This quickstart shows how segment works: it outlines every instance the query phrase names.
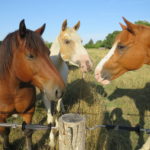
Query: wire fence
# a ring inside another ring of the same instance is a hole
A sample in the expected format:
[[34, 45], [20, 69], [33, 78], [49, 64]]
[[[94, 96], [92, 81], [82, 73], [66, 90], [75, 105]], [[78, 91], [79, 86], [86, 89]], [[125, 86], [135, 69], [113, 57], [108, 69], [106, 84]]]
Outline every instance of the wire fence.
[[0, 123], [0, 127], [15, 128], [19, 128], [23, 130], [25, 129], [38, 130], [46, 130], [54, 128], [53, 129], [57, 128], [50, 125], [46, 125], [34, 124], [26, 124], [24, 121], [23, 124], [11, 123]]
[[133, 127], [118, 125], [96, 125], [93, 127], [89, 128], [87, 127], [88, 130], [93, 130], [99, 128], [106, 128], [108, 130], [123, 130], [131, 132], [133, 131], [139, 134], [141, 132], [145, 132], [146, 134], [150, 134], [150, 129], [145, 129], [140, 127], [140, 126]]
[[[134, 131], [135, 132], [139, 134], [141, 132], [145, 132], [146, 134], [150, 134], [150, 129], [141, 128], [140, 126], [133, 127], [118, 125], [96, 125], [92, 127], [86, 127], [87, 130], [94, 130], [98, 128], [106, 128], [108, 130], [122, 130], [130, 132]], [[56, 129], [58, 128], [50, 125], [31, 124], [26, 124], [24, 121], [23, 124], [11, 123], [0, 123], [0, 127], [15, 128], [21, 128], [22, 130], [26, 129], [37, 130], [47, 130]]]

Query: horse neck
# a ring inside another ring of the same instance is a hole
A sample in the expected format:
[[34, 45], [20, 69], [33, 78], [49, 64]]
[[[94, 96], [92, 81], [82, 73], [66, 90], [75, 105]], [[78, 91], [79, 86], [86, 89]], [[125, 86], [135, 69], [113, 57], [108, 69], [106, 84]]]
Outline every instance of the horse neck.
[[[145, 59], [144, 64], [150, 65], [150, 44], [148, 44], [148, 47], [144, 50], [146, 50], [146, 55]], [[150, 43], [150, 39], [149, 42]]]
[[66, 67], [66, 64], [64, 60], [62, 58], [60, 52], [60, 43], [59, 45], [58, 36], [55, 41], [53, 43], [50, 50], [51, 54], [50, 55], [52, 61], [55, 65], [55, 66], [58, 70], [63, 69], [61, 67], [65, 65]]
[[150, 65], [150, 47], [149, 47], [148, 51], [147, 54], [148, 52], [146, 59], [145, 60], [145, 64]]
[[58, 36], [53, 43], [50, 49], [50, 53], [51, 52], [50, 56], [60, 56], [60, 45], [58, 40]]
[[[148, 39], [144, 39], [144, 42], [146, 42], [147, 48], [144, 48], [145, 52], [146, 50], [146, 55], [145, 59], [144, 64], [150, 65], [150, 38], [146, 38]], [[145, 32], [142, 33], [147, 33], [145, 34], [150, 35], [150, 27], [147, 27], [145, 31]]]
[[18, 80], [14, 74], [13, 75], [13, 70], [12, 72], [7, 72], [7, 74], [5, 74], [5, 77], [0, 77], [0, 88], [4, 88], [3, 89], [7, 88], [12, 91], [14, 91], [18, 90], [21, 82], [20, 80], [19, 82], [19, 78]]

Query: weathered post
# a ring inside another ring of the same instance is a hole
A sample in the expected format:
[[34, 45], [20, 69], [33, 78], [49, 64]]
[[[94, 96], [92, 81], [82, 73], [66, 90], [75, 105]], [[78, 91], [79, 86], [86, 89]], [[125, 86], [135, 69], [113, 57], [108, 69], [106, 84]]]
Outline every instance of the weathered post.
[[71, 114], [66, 114], [62, 115], [59, 119], [59, 150], [85, 150], [85, 118], [77, 114], [69, 113]]
[[143, 145], [141, 149], [138, 150], [150, 150], [150, 135], [147, 140]]

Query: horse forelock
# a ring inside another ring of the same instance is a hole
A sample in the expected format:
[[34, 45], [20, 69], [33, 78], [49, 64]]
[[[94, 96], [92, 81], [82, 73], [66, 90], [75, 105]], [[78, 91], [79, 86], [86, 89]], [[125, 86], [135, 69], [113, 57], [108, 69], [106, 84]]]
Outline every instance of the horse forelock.
[[[0, 77], [4, 77], [8, 72], [10, 69], [10, 68], [12, 61], [14, 51], [18, 48], [20, 43], [19, 42], [18, 38], [19, 34], [18, 30], [16, 31], [11, 33], [7, 35], [5, 39], [3, 40], [1, 45], [0, 48]], [[36, 53], [38, 52], [43, 53], [45, 49], [46, 47], [42, 38], [36, 33], [30, 30], [27, 30], [26, 35], [24, 39], [21, 39], [25, 41], [25, 47], [29, 49], [27, 50], [34, 51], [32, 52]], [[46, 49], [47, 51], [48, 49], [48, 48]]]
[[49, 49], [47, 48], [46, 47], [43, 40], [39, 34], [34, 32], [30, 30], [27, 30], [27, 33], [25, 37], [25, 46], [30, 50], [34, 51], [36, 53], [37, 52], [44, 53], [46, 49], [47, 50]]
[[[71, 56], [77, 53], [75, 52], [79, 49], [76, 49], [76, 48], [79, 44], [82, 48], [81, 43], [81, 39], [77, 32], [72, 28], [67, 28], [66, 30], [60, 33], [59, 38], [61, 42], [62, 40], [61, 44], [62, 43], [61, 47], [61, 51], [62, 55], [66, 56], [69, 60], [68, 56], [69, 57], [71, 58]], [[65, 42], [66, 41], [70, 42], [66, 48], [65, 44], [66, 46]]]

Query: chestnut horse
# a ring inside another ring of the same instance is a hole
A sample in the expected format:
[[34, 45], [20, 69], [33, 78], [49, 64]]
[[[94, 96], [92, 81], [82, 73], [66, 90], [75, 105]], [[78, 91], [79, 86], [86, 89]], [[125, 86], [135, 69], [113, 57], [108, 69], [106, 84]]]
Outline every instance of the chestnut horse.
[[[0, 47], [0, 121], [1, 123], [5, 122], [8, 117], [17, 112], [21, 117], [22, 115], [23, 120], [26, 124], [30, 124], [32, 120], [33, 113], [34, 113], [36, 97], [35, 86], [42, 90], [45, 94], [49, 100], [54, 99], [58, 99], [62, 97], [64, 87], [64, 83], [59, 73], [54, 66], [49, 58], [49, 49], [45, 45], [40, 35], [44, 32], [45, 25], [35, 31], [35, 32], [25, 28], [26, 27], [23, 19], [19, 26], [19, 30], [18, 30], [7, 35], [7, 36], [3, 41]], [[9, 150], [9, 132], [8, 128], [0, 127], [0, 133], [4, 139], [3, 144], [3, 148]], [[32, 142], [31, 138], [32, 134], [31, 130], [24, 129], [24, 132], [26, 137], [27, 147], [28, 150], [32, 150]]]
[[[104, 85], [108, 84], [113, 80], [117, 78], [126, 72], [139, 69], [144, 64], [150, 65], [150, 27], [143, 25], [137, 25], [130, 22], [124, 18], [123, 19], [126, 24], [126, 26], [121, 24], [122, 30], [118, 35], [111, 50], [109, 52], [100, 62], [97, 66], [95, 70], [95, 77], [97, 81]], [[144, 145], [141, 150], [149, 150], [150, 148], [150, 136], [147, 141]], [[142, 120], [141, 117], [146, 112], [141, 111], [140, 113], [139, 111], [140, 117], [140, 121]]]
[[[82, 44], [82, 40], [78, 33], [77, 32], [80, 26], [80, 21], [79, 21], [72, 27], [67, 27], [67, 20], [65, 20], [62, 24], [61, 32], [53, 43], [50, 50], [51, 52], [50, 57], [52, 61], [58, 70], [62, 77], [66, 85], [67, 83], [68, 73], [69, 71], [68, 64], [79, 67], [82, 73], [90, 71], [92, 67], [92, 63], [88, 54], [86, 50]], [[57, 127], [57, 118], [55, 119], [53, 111], [51, 107], [52, 107], [52, 102], [48, 101], [47, 98], [44, 98], [45, 105], [48, 111], [47, 115], [47, 119], [48, 123], [53, 123], [55, 122]], [[52, 128], [50, 135], [50, 147], [54, 147], [55, 145], [55, 138], [54, 136], [55, 132]], [[56, 107], [58, 112], [60, 112], [60, 110], [64, 111], [63, 103], [61, 98], [58, 102], [57, 107]]]
[[130, 22], [124, 18], [123, 17], [125, 24], [126, 22], [126, 26], [121, 24], [122, 29], [123, 29], [121, 33], [117, 36], [113, 46], [112, 47], [112, 48], [106, 56], [100, 61], [95, 70], [95, 77], [97, 81], [103, 84], [108, 84], [113, 80], [117, 78], [126, 72], [138, 69], [144, 64], [150, 64], [150, 27], [143, 25], [137, 25]]

